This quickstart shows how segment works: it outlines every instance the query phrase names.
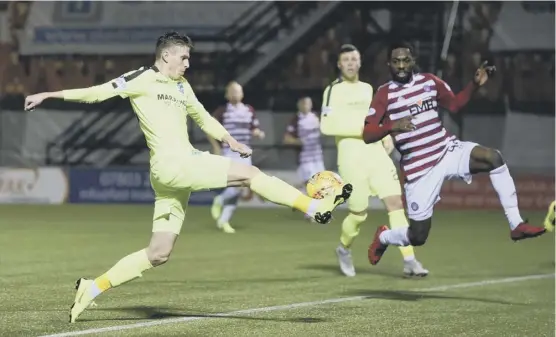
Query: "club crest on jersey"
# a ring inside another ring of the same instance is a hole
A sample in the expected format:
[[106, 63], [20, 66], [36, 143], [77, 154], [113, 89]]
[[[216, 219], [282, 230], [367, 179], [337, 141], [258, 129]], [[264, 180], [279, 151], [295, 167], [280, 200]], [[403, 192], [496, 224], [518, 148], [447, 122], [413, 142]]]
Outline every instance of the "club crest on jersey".
[[431, 87], [428, 85], [424, 85], [424, 88], [423, 88], [425, 92], [429, 92], [431, 91]]
[[178, 90], [181, 94], [184, 94], [184, 86], [182, 82], [178, 82], [177, 84]]
[[424, 100], [420, 99], [418, 101], [411, 105], [409, 107], [410, 112], [412, 115], [415, 114], [434, 109], [434, 100], [429, 98]]

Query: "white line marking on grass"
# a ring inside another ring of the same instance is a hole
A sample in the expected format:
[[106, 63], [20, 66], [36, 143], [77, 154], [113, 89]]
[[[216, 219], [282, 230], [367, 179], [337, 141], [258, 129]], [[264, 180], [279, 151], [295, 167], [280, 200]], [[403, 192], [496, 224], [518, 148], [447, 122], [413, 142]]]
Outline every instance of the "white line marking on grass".
[[[347, 297], [308, 302], [304, 302], [284, 305], [255, 308], [224, 313], [210, 314], [207, 318], [206, 316], [196, 317], [186, 317], [166, 319], [123, 325], [74, 331], [54, 334], [41, 336], [39, 337], [68, 337], [85, 335], [142, 328], [201, 320], [223, 317], [261, 313], [276, 311], [282, 311], [300, 308], [318, 306], [327, 304], [357, 301], [372, 298], [371, 296], [356, 296], [352, 297]], [[413, 289], [409, 291], [422, 292], [444, 291], [454, 289], [469, 288], [478, 287], [496, 284], [511, 283], [540, 279], [553, 278], [556, 274], [540, 274], [525, 276], [486, 280], [474, 282], [448, 285], [434, 287]]]

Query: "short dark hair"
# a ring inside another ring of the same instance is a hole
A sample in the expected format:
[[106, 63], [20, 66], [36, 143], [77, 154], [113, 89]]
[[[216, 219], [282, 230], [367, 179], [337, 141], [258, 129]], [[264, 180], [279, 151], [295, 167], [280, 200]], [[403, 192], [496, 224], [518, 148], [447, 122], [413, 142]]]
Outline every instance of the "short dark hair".
[[388, 58], [390, 58], [392, 54], [393, 50], [398, 49], [408, 49], [413, 57], [415, 57], [415, 51], [413, 47], [409, 42], [401, 40], [402, 41], [397, 41], [390, 44]]
[[340, 48], [338, 55], [338, 57], [344, 53], [352, 52], [354, 51], [358, 51], [358, 50], [354, 45], [350, 44], [343, 44]]
[[186, 46], [193, 49], [193, 44], [191, 38], [184, 34], [180, 34], [174, 31], [171, 32], [168, 32], [161, 36], [157, 40], [156, 47], [155, 51], [156, 59], [159, 59], [162, 53], [162, 51], [174, 45]]

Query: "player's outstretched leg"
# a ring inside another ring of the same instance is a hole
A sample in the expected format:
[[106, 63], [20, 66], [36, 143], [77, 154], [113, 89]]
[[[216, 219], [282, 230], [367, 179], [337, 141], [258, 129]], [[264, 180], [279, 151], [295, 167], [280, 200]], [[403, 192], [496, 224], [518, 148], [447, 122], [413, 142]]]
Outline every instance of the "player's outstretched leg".
[[[74, 323], [86, 308], [88, 308], [95, 298], [109, 289], [116, 287], [140, 277], [144, 271], [163, 264], [167, 262], [174, 245], [177, 235], [170, 232], [153, 232], [150, 243], [148, 247], [128, 255], [120, 260], [110, 269], [104, 274], [93, 280], [81, 278], [77, 281], [76, 290], [77, 290], [75, 299], [70, 311], [70, 322]], [[184, 220], [174, 219], [173, 215], [169, 215], [168, 219], [160, 219], [155, 221], [166, 221], [171, 222], [182, 221]]]
[[555, 217], [556, 205], [556, 201], [553, 201], [550, 205], [544, 222], [544, 226], [546, 230], [551, 232], [554, 231], [555, 225]]
[[484, 172], [489, 172], [491, 182], [498, 195], [511, 229], [510, 235], [512, 240], [517, 241], [538, 236], [544, 234], [546, 230], [544, 227], [536, 227], [531, 225], [521, 217], [518, 205], [518, 199], [514, 182], [511, 176], [508, 168], [502, 156], [499, 151], [481, 146], [475, 146], [472, 150], [470, 156], [469, 169], [472, 174]]
[[[403, 207], [403, 203], [401, 195], [392, 195], [382, 199], [385, 206], [388, 212], [390, 229], [403, 228], [406, 230], [410, 227]], [[403, 257], [404, 263], [403, 273], [407, 276], [417, 276], [424, 277], [428, 275], [429, 271], [423, 267], [421, 263], [416, 259], [413, 246], [409, 245], [407, 246], [399, 246], [399, 249]]]
[[319, 223], [328, 223], [331, 219], [333, 210], [339, 205], [343, 203], [350, 197], [352, 191], [352, 187], [349, 183], [341, 186], [332, 194], [322, 199], [313, 199], [301, 193], [298, 189], [275, 177], [268, 176], [255, 167], [235, 162], [231, 162], [228, 174], [228, 186], [243, 186], [250, 187], [251, 190], [271, 202], [297, 209], [311, 216]]
[[238, 201], [241, 190], [239, 187], [228, 187], [219, 195], [214, 199], [211, 209], [211, 214], [217, 223], [217, 227], [221, 230], [226, 233], [235, 233], [235, 229], [229, 223], [232, 216], [237, 206]]

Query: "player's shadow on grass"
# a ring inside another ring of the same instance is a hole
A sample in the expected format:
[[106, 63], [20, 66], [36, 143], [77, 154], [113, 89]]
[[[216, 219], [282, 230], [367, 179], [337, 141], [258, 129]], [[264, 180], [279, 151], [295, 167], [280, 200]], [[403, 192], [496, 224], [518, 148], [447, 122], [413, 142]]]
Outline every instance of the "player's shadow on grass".
[[[360, 268], [355, 271], [359, 274], [363, 274], [376, 275], [388, 277], [401, 279], [406, 278], [400, 270], [392, 270], [381, 268], [380, 269], [374, 268]], [[309, 264], [299, 266], [300, 269], [320, 271], [323, 271], [338, 275], [343, 275], [338, 264]]]
[[196, 313], [187, 313], [181, 312], [173, 308], [167, 308], [144, 306], [138, 306], [134, 307], [104, 308], [93, 309], [97, 311], [125, 312], [137, 317], [124, 317], [93, 320], [84, 320], [82, 321], [126, 320], [151, 320], [175, 318], [183, 318], [187, 321], [189, 317], [191, 320], [200, 319], [235, 319], [242, 320], [265, 321], [279, 322], [300, 323], [319, 323], [326, 322], [326, 319], [311, 317], [275, 318], [269, 317], [258, 317], [243, 315], [204, 313], [200, 312]]
[[492, 299], [472, 297], [466, 296], [467, 297], [445, 295], [429, 292], [404, 291], [388, 290], [350, 290], [345, 293], [346, 296], [363, 296], [370, 300], [375, 299], [382, 299], [400, 301], [410, 301], [408, 302], [427, 300], [447, 300], [470, 301], [489, 303], [493, 304], [514, 305], [525, 305], [525, 304]]

